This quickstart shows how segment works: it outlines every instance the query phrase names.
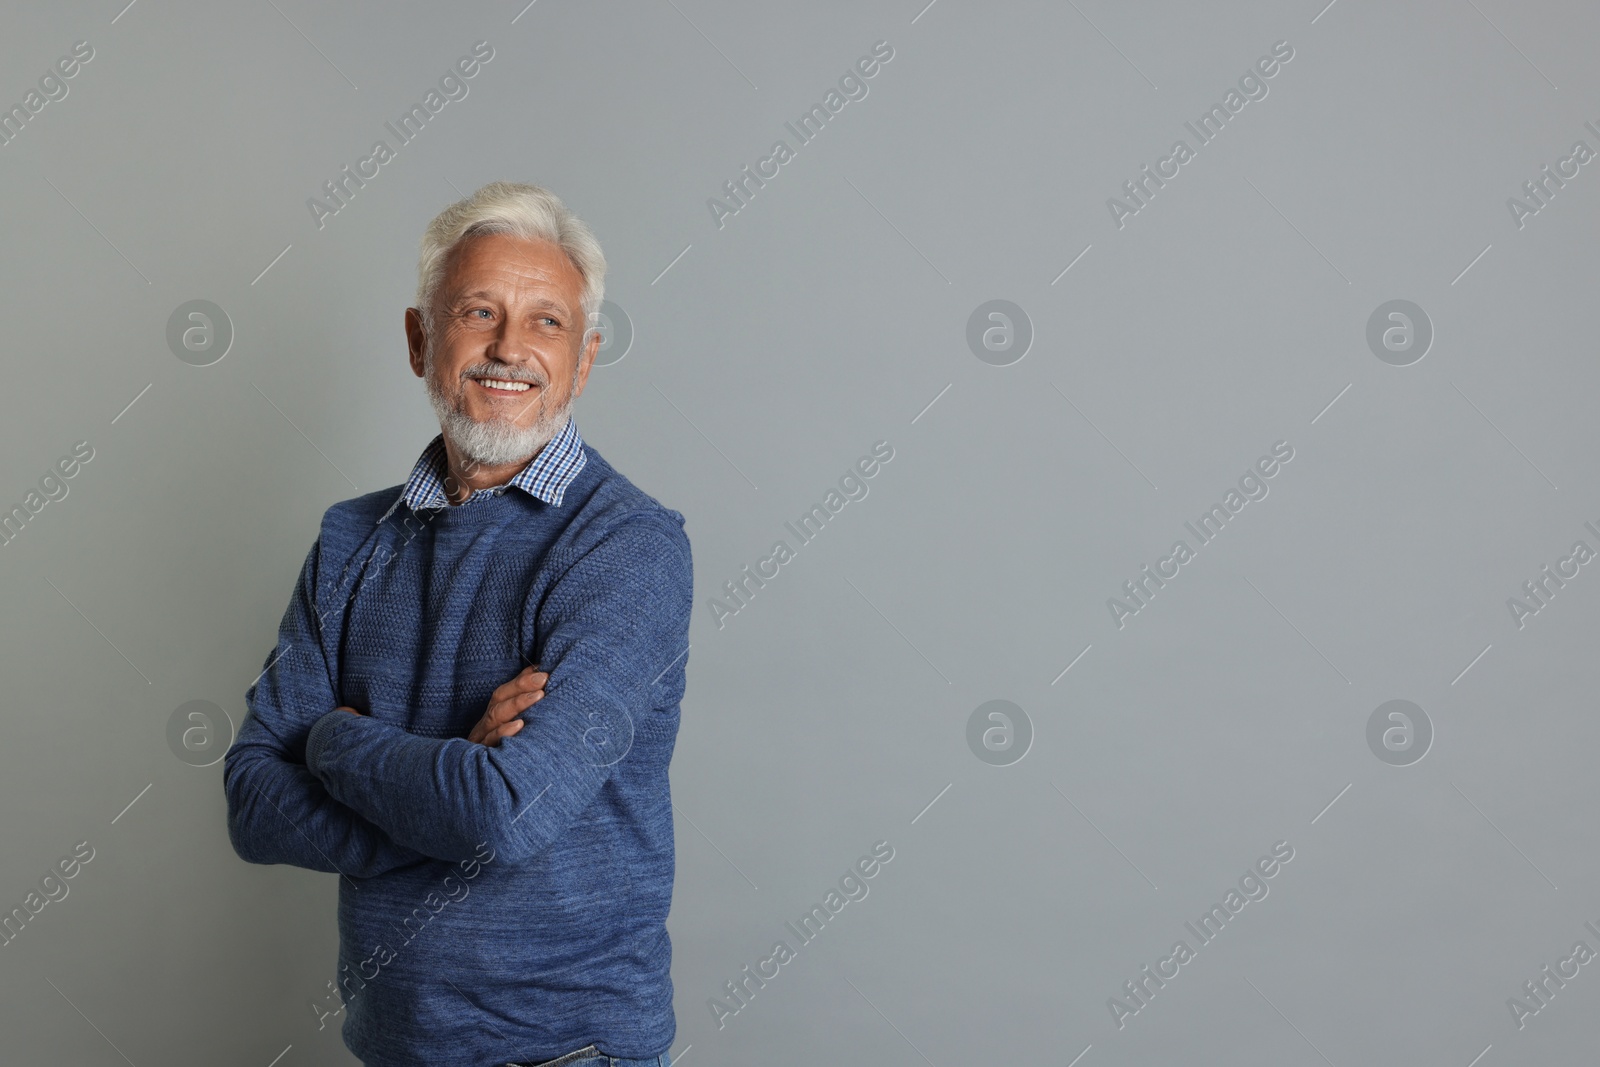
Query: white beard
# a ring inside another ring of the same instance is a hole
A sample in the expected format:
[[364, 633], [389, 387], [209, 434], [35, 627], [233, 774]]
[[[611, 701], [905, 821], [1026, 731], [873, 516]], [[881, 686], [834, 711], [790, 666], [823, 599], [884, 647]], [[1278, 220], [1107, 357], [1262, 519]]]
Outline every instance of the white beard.
[[546, 385], [540, 383], [539, 413], [533, 425], [525, 429], [517, 427], [509, 417], [495, 417], [483, 422], [476, 421], [464, 411], [464, 383], [458, 386], [453, 395], [447, 395], [437, 380], [431, 356], [425, 354], [424, 378], [429, 400], [439, 420], [442, 432], [464, 458], [484, 466], [500, 466], [531, 458], [565, 428], [575, 396], [571, 388], [565, 403], [556, 411], [548, 411]]

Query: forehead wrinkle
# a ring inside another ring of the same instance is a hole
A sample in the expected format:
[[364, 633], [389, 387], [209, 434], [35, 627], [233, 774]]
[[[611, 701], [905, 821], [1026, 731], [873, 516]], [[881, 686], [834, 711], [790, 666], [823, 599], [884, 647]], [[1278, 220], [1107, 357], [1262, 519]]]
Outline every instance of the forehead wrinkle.
[[[544, 239], [523, 239], [507, 234], [481, 234], [460, 243], [453, 249], [447, 269], [450, 274], [458, 273], [464, 261], [473, 258], [488, 260], [488, 269], [516, 275], [519, 266], [524, 273], [518, 280], [519, 284], [534, 278], [558, 286], [568, 277], [582, 287], [583, 277], [560, 244]], [[536, 263], [528, 254], [534, 251], [553, 254], [555, 265]]]
[[[565, 310], [564, 302], [548, 296], [539, 296], [525, 302], [533, 308]], [[501, 294], [483, 288], [479, 288], [460, 295], [459, 299], [470, 299], [479, 298], [497, 300], [501, 299]], [[527, 287], [519, 286], [519, 290]]]
[[[510, 258], [515, 262], [507, 263], [504, 257], [498, 257], [479, 272], [509, 278], [509, 286], [497, 286], [498, 292], [484, 286], [494, 285], [494, 281], [480, 282], [471, 292], [459, 293], [452, 299], [456, 301], [474, 298], [503, 300], [502, 292], [509, 287], [514, 299], [530, 291], [542, 294], [552, 291], [559, 293], [568, 288], [565, 271], [538, 264], [523, 257], [514, 247]], [[525, 301], [531, 308], [557, 310], [570, 317], [571, 312], [567, 303], [557, 297], [541, 295]], [[460, 274], [464, 255], [451, 265], [450, 275]], [[582, 281], [580, 276], [576, 280], [581, 293]], [[462, 284], [472, 284], [465, 279]]]

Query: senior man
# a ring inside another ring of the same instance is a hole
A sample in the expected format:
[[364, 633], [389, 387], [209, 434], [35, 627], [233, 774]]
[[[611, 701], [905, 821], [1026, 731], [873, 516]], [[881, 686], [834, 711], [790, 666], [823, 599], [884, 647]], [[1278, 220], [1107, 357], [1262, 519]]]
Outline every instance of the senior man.
[[496, 181], [440, 213], [422, 237], [417, 305], [404, 313], [411, 369], [423, 379], [443, 432], [424, 449], [406, 482], [328, 508], [261, 676], [247, 691], [248, 714], [224, 763], [230, 840], [242, 859], [337, 873], [342, 1039], [367, 1067], [664, 1065], [675, 1034], [667, 927], [675, 861], [668, 772], [685, 684], [693, 567], [683, 516], [637, 488], [579, 436], [570, 408], [583, 389], [602, 338], [591, 326], [602, 301], [605, 260], [589, 229], [544, 188]]

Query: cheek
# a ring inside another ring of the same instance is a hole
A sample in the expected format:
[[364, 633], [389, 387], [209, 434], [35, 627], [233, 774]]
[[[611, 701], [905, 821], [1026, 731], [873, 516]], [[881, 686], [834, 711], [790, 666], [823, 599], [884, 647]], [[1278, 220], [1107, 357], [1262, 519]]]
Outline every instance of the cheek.
[[542, 340], [536, 344], [536, 362], [540, 371], [546, 379], [549, 391], [554, 394], [564, 396], [574, 386], [574, 376], [585, 353], [582, 340], [575, 340], [570, 336]]
[[481, 361], [483, 346], [479, 337], [474, 336], [473, 330], [457, 328], [443, 329], [432, 353], [435, 370], [442, 382], [460, 388], [461, 371], [470, 364]]

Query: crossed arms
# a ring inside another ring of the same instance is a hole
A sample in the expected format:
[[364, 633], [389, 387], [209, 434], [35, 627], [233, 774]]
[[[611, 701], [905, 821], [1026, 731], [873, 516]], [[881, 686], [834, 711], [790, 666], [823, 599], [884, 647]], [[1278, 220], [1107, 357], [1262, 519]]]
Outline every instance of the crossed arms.
[[[484, 842], [511, 864], [535, 856], [565, 830], [600, 790], [631, 740], [633, 729], [654, 707], [651, 697], [660, 674], [682, 655], [693, 598], [688, 567], [675, 568], [668, 579], [640, 561], [688, 559], [687, 541], [650, 522], [617, 525], [558, 578], [540, 606], [536, 630], [546, 636], [540, 658], [546, 670], [527, 669], [496, 689], [483, 716], [467, 738], [427, 739], [339, 704], [335, 670], [320, 641], [316, 597], [321, 541], [312, 546], [281, 624], [274, 656], [247, 696], [249, 713], [224, 761], [230, 839], [238, 855], [252, 863], [281, 863], [364, 878], [427, 859], [454, 861], [473, 857]], [[537, 701], [543, 704], [537, 716], [521, 717]]]

